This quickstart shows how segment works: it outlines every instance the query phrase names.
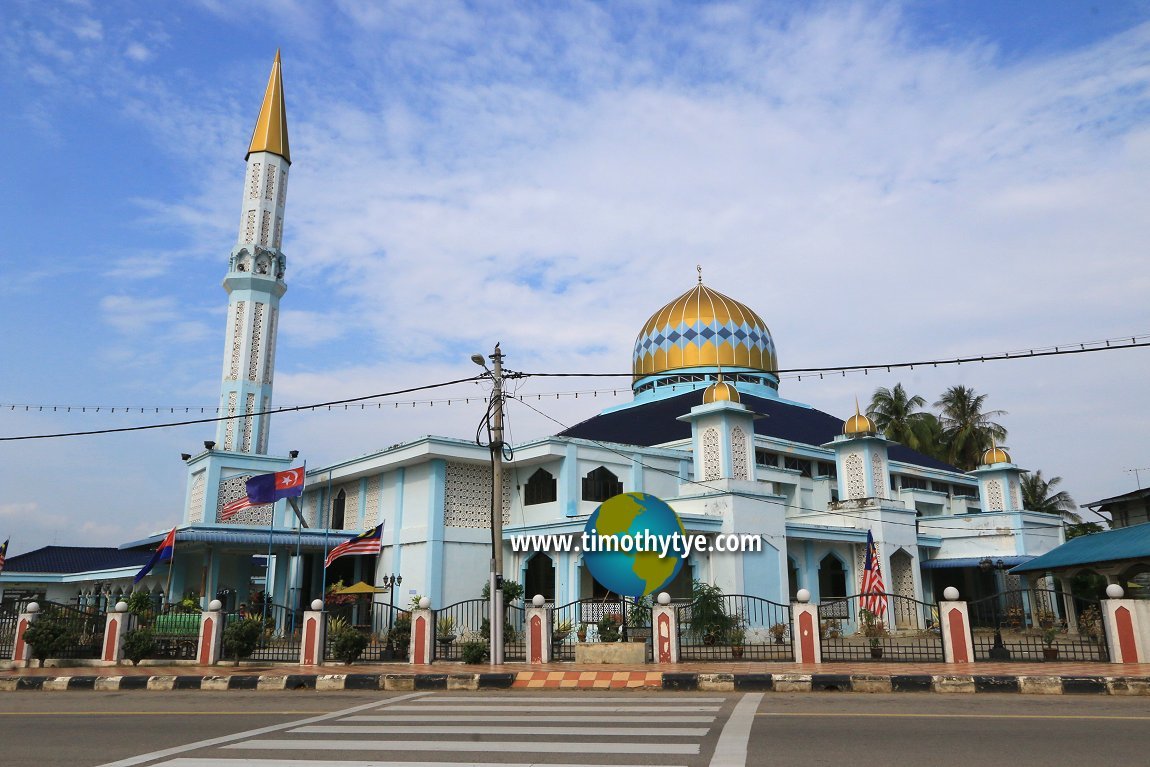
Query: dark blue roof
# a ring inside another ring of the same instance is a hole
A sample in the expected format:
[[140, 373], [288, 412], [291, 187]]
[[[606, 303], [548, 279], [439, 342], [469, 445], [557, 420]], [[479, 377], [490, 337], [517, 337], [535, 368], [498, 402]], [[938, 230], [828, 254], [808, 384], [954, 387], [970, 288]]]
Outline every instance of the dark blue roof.
[[[688, 413], [692, 407], [701, 403], [701, 391], [690, 391], [679, 395], [595, 416], [564, 431], [558, 435], [604, 442], [648, 446], [691, 438], [690, 423], [676, 419]], [[842, 432], [843, 420], [818, 410], [741, 393], [741, 403], [754, 412], [766, 416], [755, 421], [754, 429], [757, 434], [815, 446], [826, 444]], [[890, 445], [889, 457], [893, 460], [932, 469], [959, 472], [956, 468], [901, 445]]]
[[1015, 569], [1010, 572], [1054, 570], [1064, 568], [1103, 562], [1150, 558], [1150, 522], [1137, 525], [1105, 531], [1075, 538]]
[[48, 546], [33, 551], [7, 558], [3, 572], [48, 573], [69, 573], [143, 566], [154, 553], [150, 550], [123, 550], [113, 547], [88, 547]]

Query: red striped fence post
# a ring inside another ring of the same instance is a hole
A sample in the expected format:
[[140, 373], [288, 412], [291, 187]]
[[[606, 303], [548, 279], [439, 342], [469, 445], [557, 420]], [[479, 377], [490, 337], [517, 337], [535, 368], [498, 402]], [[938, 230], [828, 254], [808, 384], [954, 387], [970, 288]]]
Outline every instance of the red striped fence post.
[[536, 594], [532, 599], [532, 606], [526, 609], [526, 639], [527, 661], [533, 664], [541, 664], [550, 662], [551, 658], [552, 620], [551, 610], [545, 606], [546, 600], [542, 595]]
[[941, 636], [943, 637], [944, 659], [946, 663], [972, 663], [974, 659], [973, 642], [967, 602], [959, 600], [959, 591], [953, 587], [948, 587], [943, 591], [944, 600], [938, 603]]
[[128, 629], [128, 617], [127, 612], [128, 606], [125, 601], [118, 601], [112, 611], [107, 614], [104, 636], [101, 653], [101, 663], [112, 665], [119, 664], [123, 658], [123, 639]]
[[223, 620], [222, 603], [218, 600], [211, 600], [208, 605], [208, 609], [202, 613], [200, 621], [199, 638], [197, 645], [197, 663], [201, 665], [213, 665], [220, 660], [223, 628]]
[[807, 664], [821, 664], [821, 640], [817, 605], [810, 604], [811, 593], [806, 589], [799, 589], [796, 595], [796, 601], [792, 603], [792, 635], [793, 651], [796, 662]]
[[31, 658], [31, 648], [24, 640], [24, 633], [39, 616], [40, 610], [39, 604], [35, 602], [30, 602], [18, 618], [13, 647], [13, 660], [16, 667], [27, 667]]
[[660, 592], [652, 609], [653, 645], [654, 659], [657, 664], [674, 664], [679, 662], [678, 625], [677, 621], [676, 608], [670, 604], [671, 600], [669, 593], [665, 592]]
[[1150, 605], [1131, 599], [1123, 599], [1124, 591], [1119, 584], [1110, 584], [1106, 590], [1108, 598], [1102, 602], [1105, 630], [1111, 663], [1147, 663], [1150, 638], [1144, 628], [1150, 627]]
[[324, 604], [322, 600], [318, 599], [312, 601], [310, 610], [304, 612], [301, 636], [300, 655], [300, 666], [316, 666], [324, 664], [325, 636], [325, 614], [323, 610]]
[[432, 661], [432, 650], [434, 639], [434, 628], [430, 606], [430, 598], [422, 597], [419, 601], [419, 608], [411, 611], [411, 635], [409, 648], [409, 662], [414, 665], [429, 665]]

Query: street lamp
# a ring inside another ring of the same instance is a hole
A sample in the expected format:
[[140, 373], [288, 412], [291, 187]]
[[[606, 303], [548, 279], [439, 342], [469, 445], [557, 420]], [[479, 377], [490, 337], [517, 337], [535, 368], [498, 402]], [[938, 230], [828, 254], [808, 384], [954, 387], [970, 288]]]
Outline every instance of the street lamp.
[[394, 610], [393, 601], [394, 589], [402, 584], [402, 576], [393, 574], [382, 576], [382, 583], [376, 588], [386, 588], [388, 593], [387, 630], [387, 640], [385, 650], [389, 659], [394, 659], [394, 645], [391, 630]]
[[[1001, 576], [996, 574], [996, 593], [994, 601], [994, 611], [995, 631], [994, 644], [988, 653], [991, 660], [1011, 660], [1011, 654], [1004, 644], [1001, 633], [1001, 616], [998, 603], [1000, 592]], [[1000, 558], [996, 562], [987, 557], [979, 561], [979, 567], [985, 574], [994, 571], [1001, 573], [1010, 567]]]

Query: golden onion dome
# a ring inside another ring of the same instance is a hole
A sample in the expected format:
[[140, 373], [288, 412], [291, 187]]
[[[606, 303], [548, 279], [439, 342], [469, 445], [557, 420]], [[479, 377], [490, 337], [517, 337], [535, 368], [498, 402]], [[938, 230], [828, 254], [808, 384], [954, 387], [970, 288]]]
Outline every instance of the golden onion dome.
[[847, 436], [869, 435], [878, 433], [877, 425], [867, 416], [862, 414], [859, 405], [857, 397], [856, 400], [856, 414], [850, 418], [844, 423], [843, 434]]
[[982, 464], [987, 466], [999, 463], [1011, 463], [1011, 457], [1004, 449], [992, 444], [992, 447], [984, 452], [982, 459]]
[[734, 403], [740, 403], [741, 398], [738, 392], [734, 386], [724, 381], [721, 379], [709, 386], [704, 390], [703, 401], [704, 404], [727, 401]]
[[776, 350], [770, 332], [762, 318], [747, 306], [703, 285], [701, 276], [698, 284], [654, 313], [637, 336], [633, 356], [633, 372], [635, 380], [668, 371], [701, 367], [723, 367], [774, 373], [777, 369]]

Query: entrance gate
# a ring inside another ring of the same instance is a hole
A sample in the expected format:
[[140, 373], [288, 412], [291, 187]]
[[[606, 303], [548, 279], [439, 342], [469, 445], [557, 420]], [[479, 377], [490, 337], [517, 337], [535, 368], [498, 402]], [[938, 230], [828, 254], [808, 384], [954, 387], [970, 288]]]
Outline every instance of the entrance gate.
[[1030, 661], [1059, 660], [1105, 662], [1109, 659], [1100, 600], [1077, 597], [1067, 592], [1044, 589], [1006, 591], [968, 604], [976, 661]]
[[[469, 642], [490, 642], [489, 602], [486, 598], [464, 600], [432, 612], [434, 631], [434, 640], [432, 652], [433, 660], [442, 661], [462, 660], [462, 645]], [[504, 660], [509, 662], [524, 661], [526, 657], [525, 608], [514, 605], [505, 605], [505, 621], [503, 629], [504, 649]]]
[[[902, 595], [882, 594], [888, 605], [887, 619], [868, 621], [861, 608], [863, 594], [821, 603], [818, 608], [822, 653], [822, 660], [826, 662], [866, 660], [944, 662], [944, 648], [937, 605], [923, 602]], [[900, 628], [892, 632], [888, 628], [891, 616]]]
[[718, 601], [698, 601], [676, 606], [676, 615], [679, 628], [679, 659], [685, 661], [736, 660], [781, 661], [793, 661], [791, 605], [777, 603], [751, 595], [722, 595], [721, 610]]

